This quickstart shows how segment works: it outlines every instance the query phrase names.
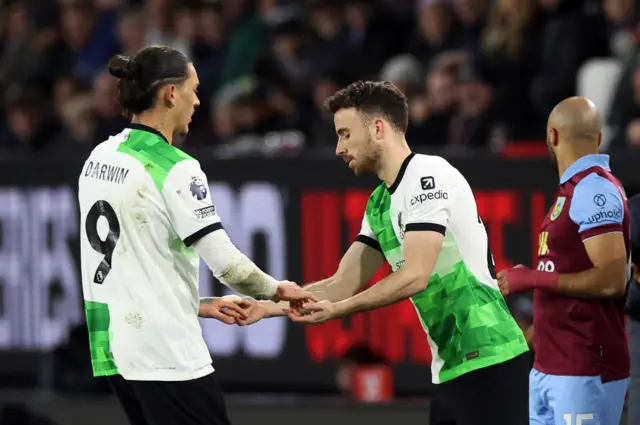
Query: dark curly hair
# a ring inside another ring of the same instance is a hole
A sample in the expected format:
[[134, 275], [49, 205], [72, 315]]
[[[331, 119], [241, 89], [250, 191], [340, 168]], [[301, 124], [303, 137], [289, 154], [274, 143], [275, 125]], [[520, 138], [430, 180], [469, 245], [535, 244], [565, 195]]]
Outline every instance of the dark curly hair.
[[394, 85], [390, 82], [386, 81], [357, 81], [338, 91], [324, 103], [326, 108], [333, 114], [342, 109], [354, 108], [367, 117], [381, 116], [388, 120], [392, 127], [396, 130], [405, 133], [408, 126], [408, 104], [406, 96]]
[[109, 73], [119, 79], [118, 85], [119, 89], [119, 102], [124, 114], [128, 116], [136, 115], [154, 107], [157, 90], [167, 84], [180, 84], [188, 79], [188, 65], [190, 61], [184, 53], [167, 46], [154, 46], [143, 49], [134, 56], [116, 55], [110, 59], [108, 66]]

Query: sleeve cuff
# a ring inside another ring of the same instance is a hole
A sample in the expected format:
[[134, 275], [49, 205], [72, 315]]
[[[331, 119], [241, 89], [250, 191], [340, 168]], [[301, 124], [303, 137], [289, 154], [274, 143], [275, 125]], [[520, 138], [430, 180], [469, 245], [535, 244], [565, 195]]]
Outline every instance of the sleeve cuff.
[[222, 230], [223, 226], [221, 222], [218, 222], [208, 225], [201, 229], [184, 239], [184, 244], [189, 247], [202, 238], [207, 235], [217, 230]]
[[380, 243], [374, 239], [362, 234], [359, 234], [356, 239], [356, 241], [363, 243], [368, 246], [381, 252], [382, 252], [382, 249]]
[[405, 232], [414, 231], [433, 231], [445, 235], [446, 231], [446, 227], [442, 225], [434, 223], [410, 223], [405, 226]]
[[618, 223], [612, 224], [607, 224], [599, 226], [585, 230], [580, 233], [581, 238], [583, 241], [590, 238], [604, 234], [618, 232], [623, 232], [623, 228], [622, 224]]

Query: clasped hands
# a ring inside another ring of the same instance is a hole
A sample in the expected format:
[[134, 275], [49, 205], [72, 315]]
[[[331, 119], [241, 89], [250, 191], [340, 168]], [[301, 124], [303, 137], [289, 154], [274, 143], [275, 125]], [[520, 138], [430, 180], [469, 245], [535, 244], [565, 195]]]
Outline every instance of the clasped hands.
[[[321, 323], [336, 317], [337, 312], [334, 304], [328, 301], [320, 301], [311, 293], [300, 288], [297, 284], [287, 281], [281, 281], [273, 301], [289, 301], [289, 307], [283, 310], [290, 319], [296, 322], [310, 324]], [[248, 298], [243, 298], [234, 295], [217, 298], [199, 309], [202, 317], [214, 318], [228, 324], [234, 324], [245, 326], [252, 324], [268, 316], [268, 309], [264, 303]]]

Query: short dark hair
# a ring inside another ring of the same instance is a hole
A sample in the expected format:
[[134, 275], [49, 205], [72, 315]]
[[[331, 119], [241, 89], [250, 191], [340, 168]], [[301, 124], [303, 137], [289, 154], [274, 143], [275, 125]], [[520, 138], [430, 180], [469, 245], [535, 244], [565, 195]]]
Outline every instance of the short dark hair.
[[167, 46], [151, 46], [143, 49], [133, 56], [116, 55], [110, 59], [108, 66], [109, 73], [119, 79], [118, 85], [119, 93], [119, 103], [125, 115], [139, 114], [153, 108], [157, 90], [165, 84], [176, 83], [183, 83], [188, 77], [188, 65], [190, 61], [184, 53]]
[[381, 115], [389, 121], [393, 128], [404, 133], [407, 129], [408, 125], [408, 104], [406, 96], [393, 83], [386, 81], [357, 81], [338, 91], [326, 101], [326, 107], [333, 114], [342, 109], [354, 108], [366, 116], [370, 116]]

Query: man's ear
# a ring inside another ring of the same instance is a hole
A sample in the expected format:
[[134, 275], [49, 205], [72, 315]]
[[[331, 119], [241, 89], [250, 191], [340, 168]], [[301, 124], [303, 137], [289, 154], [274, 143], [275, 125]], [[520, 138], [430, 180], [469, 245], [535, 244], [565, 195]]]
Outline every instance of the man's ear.
[[167, 84], [163, 89], [162, 94], [165, 105], [170, 108], [174, 107], [176, 102], [175, 98], [176, 94], [176, 85], [172, 84]]

